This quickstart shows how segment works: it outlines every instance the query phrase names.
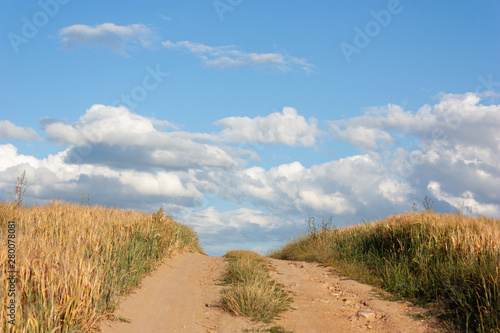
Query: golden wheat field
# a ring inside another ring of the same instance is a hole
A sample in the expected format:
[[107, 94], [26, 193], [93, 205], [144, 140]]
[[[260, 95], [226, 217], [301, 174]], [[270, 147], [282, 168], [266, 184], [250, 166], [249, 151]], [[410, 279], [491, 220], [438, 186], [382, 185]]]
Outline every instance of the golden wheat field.
[[[202, 251], [196, 235], [192, 229], [175, 222], [160, 210], [155, 214], [94, 206], [85, 206], [54, 201], [45, 206], [22, 207], [11, 203], [0, 202], [0, 233], [2, 241], [7, 239], [8, 221], [15, 221], [15, 268], [17, 272], [15, 287], [15, 326], [9, 324], [6, 307], [0, 307], [0, 330], [22, 332], [83, 332], [95, 330], [99, 321], [110, 316], [116, 305], [117, 297], [138, 285], [143, 275], [151, 271], [162, 259], [178, 252], [191, 251]], [[2, 304], [10, 304], [7, 278], [2, 278], [0, 297]], [[0, 268], [3, 275], [7, 274], [9, 261], [8, 251], [0, 251]]]

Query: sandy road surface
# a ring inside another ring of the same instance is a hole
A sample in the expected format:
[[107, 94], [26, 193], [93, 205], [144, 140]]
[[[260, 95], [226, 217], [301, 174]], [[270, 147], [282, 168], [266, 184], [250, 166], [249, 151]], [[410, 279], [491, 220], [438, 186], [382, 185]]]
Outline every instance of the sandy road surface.
[[194, 332], [212, 333], [239, 332], [256, 332], [265, 327], [280, 326], [297, 333], [322, 332], [437, 332], [426, 322], [414, 320], [407, 314], [419, 311], [402, 303], [384, 301], [376, 298], [370, 287], [351, 280], [343, 279], [316, 264], [271, 260], [276, 270], [273, 274], [274, 278], [294, 295], [293, 309], [285, 313], [277, 320], [269, 325], [253, 322], [246, 318], [240, 318], [228, 313], [216, 306], [220, 298], [220, 291], [223, 287], [217, 285], [226, 264], [223, 258], [190, 253], [186, 253], [170, 259], [163, 264], [152, 275], [145, 278], [140, 289], [123, 300], [116, 314], [121, 317], [129, 319], [131, 323], [115, 322], [104, 322], [101, 326], [103, 333]]
[[189, 333], [204, 332], [241, 332], [244, 328], [257, 327], [256, 324], [245, 318], [239, 318], [228, 313], [216, 306], [220, 298], [220, 291], [223, 287], [217, 285], [226, 264], [222, 257], [212, 257], [195, 253], [184, 253], [168, 260], [159, 267], [154, 273], [143, 280], [141, 288], [126, 298], [121, 304], [116, 314], [121, 317], [129, 319], [130, 323], [117, 322], [109, 323], [102, 323], [101, 328], [104, 333], [127, 333], [184, 332]]
[[276, 270], [272, 275], [276, 280], [284, 285], [284, 289], [291, 291], [294, 299], [293, 309], [282, 314], [280, 319], [275, 322], [288, 330], [311, 333], [320, 332], [372, 332], [389, 333], [406, 332], [411, 333], [438, 332], [436, 321], [422, 321], [412, 319], [410, 315], [422, 313], [422, 309], [414, 307], [409, 303], [382, 300], [372, 291], [373, 287], [345, 278], [333, 273], [327, 268], [319, 266], [315, 263], [282, 261], [272, 259], [271, 261]]

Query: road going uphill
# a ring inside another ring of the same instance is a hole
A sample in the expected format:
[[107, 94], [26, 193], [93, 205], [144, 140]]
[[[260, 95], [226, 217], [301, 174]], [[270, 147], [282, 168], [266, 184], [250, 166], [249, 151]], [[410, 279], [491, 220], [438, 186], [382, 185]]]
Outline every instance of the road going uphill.
[[284, 285], [284, 289], [290, 291], [294, 299], [292, 309], [282, 314], [280, 318], [269, 324], [254, 322], [249, 319], [235, 316], [218, 307], [220, 292], [224, 287], [219, 285], [226, 263], [225, 258], [208, 256], [196, 253], [184, 253], [166, 261], [154, 272], [143, 280], [141, 287], [123, 300], [115, 315], [128, 321], [102, 322], [101, 327], [103, 333], [176, 332], [230, 333], [235, 332], [264, 332], [267, 327], [278, 326], [297, 333], [338, 332], [439, 332], [435, 320], [415, 320], [409, 315], [421, 313], [421, 309], [414, 307], [407, 303], [386, 301], [379, 299], [369, 286], [339, 276], [328, 269], [312, 263], [271, 260], [274, 269], [272, 273], [274, 279]]

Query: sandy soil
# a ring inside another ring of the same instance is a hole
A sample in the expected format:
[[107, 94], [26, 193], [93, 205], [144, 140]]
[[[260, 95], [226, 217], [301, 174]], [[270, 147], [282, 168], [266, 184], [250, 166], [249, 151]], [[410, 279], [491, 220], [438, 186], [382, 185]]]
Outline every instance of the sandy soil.
[[120, 317], [129, 319], [130, 323], [118, 322], [106, 322], [101, 325], [102, 333], [108, 333], [191, 332], [214, 332], [240, 332], [244, 329], [262, 326], [252, 323], [249, 319], [236, 317], [219, 308], [217, 304], [220, 299], [220, 291], [223, 287], [218, 285], [221, 281], [221, 276], [226, 264], [224, 259], [220, 257], [212, 257], [196, 253], [184, 253], [166, 261], [151, 275], [145, 278], [140, 289], [124, 299], [116, 313]]
[[282, 314], [281, 318], [270, 324], [257, 323], [245, 318], [238, 317], [226, 312], [217, 306], [220, 296], [220, 291], [223, 287], [218, 285], [226, 263], [223, 258], [190, 253], [186, 253], [170, 259], [164, 263], [151, 275], [145, 278], [140, 289], [123, 299], [116, 315], [128, 319], [129, 323], [117, 321], [102, 323], [101, 328], [103, 333], [154, 332], [201, 332], [205, 333], [246, 332], [257, 332], [272, 326], [282, 326], [289, 331], [300, 333], [327, 332], [438, 332], [433, 322], [415, 320], [410, 317], [409, 313], [419, 313], [421, 310], [399, 302], [391, 302], [378, 299], [372, 291], [372, 287], [339, 277], [325, 268], [312, 263], [293, 262], [272, 260], [274, 278], [292, 293], [294, 300], [293, 309]]
[[275, 279], [284, 285], [284, 289], [291, 291], [294, 299], [292, 311], [284, 312], [276, 323], [289, 330], [312, 333], [317, 332], [389, 332], [393, 333], [402, 332], [440, 332], [436, 320], [423, 321], [413, 319], [412, 315], [424, 313], [423, 309], [418, 308], [407, 302], [395, 302], [383, 300], [373, 291], [373, 287], [340, 276], [329, 269], [313, 263], [272, 260], [272, 264], [276, 270], [273, 274]]

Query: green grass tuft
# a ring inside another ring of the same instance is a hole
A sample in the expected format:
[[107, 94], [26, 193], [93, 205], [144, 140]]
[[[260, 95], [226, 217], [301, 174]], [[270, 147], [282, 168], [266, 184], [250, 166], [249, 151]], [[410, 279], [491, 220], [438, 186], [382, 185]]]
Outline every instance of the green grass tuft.
[[271, 279], [269, 272], [269, 259], [250, 251], [237, 250], [229, 252], [225, 255], [229, 260], [224, 277], [224, 283], [230, 287], [222, 291], [222, 299], [221, 304], [223, 308], [238, 315], [245, 315], [250, 317], [255, 320], [268, 323], [273, 319], [281, 312], [290, 308], [291, 298], [286, 292], [281, 289], [281, 286]]

